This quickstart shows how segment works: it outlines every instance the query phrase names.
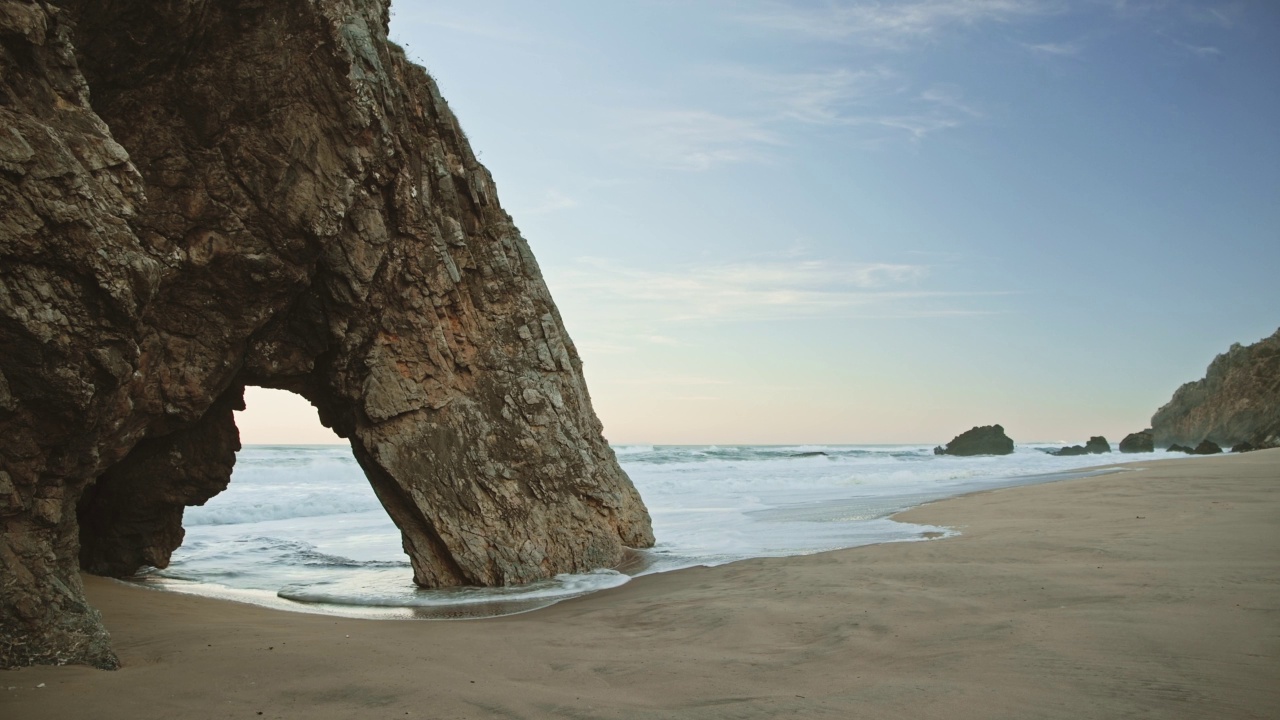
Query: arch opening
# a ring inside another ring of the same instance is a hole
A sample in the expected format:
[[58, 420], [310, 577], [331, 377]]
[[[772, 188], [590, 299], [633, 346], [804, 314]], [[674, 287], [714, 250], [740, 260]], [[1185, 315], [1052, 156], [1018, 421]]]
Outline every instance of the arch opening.
[[[352, 453], [350, 445], [321, 424], [315, 408], [303, 397], [287, 390], [250, 386], [230, 394], [238, 401], [220, 402], [192, 427], [140, 446], [102, 477], [81, 507], [83, 567], [92, 573], [137, 578], [176, 589], [271, 603], [275, 596], [307, 602], [343, 601], [360, 602], [360, 587], [412, 589], [412, 567], [402, 548], [401, 534], [386, 513]], [[178, 491], [191, 474], [185, 463], [206, 463], [212, 458], [192, 455], [193, 442], [187, 436], [197, 436], [224, 451], [206, 474], [226, 473], [226, 480]], [[165, 474], [174, 479], [160, 493], [143, 489], [142, 481], [154, 482]], [[120, 493], [130, 496], [128, 504], [112, 500]]]
[[150, 573], [157, 583], [199, 583], [206, 594], [221, 587], [228, 594], [258, 595], [268, 604], [277, 598], [312, 603], [334, 600], [359, 603], [361, 587], [412, 587], [412, 567], [402, 548], [401, 534], [380, 503], [349, 445], [320, 423], [316, 410], [306, 399], [289, 391], [250, 386], [245, 390], [245, 409], [235, 413], [243, 444], [228, 489], [200, 507], [188, 508], [186, 519], [187, 538], [168, 568]]
[[[138, 580], [167, 589], [291, 609], [304, 605], [316, 612], [366, 617], [460, 618], [493, 616], [525, 611], [627, 581], [625, 575], [611, 571], [557, 577], [509, 587], [460, 586], [425, 588], [417, 584], [403, 536], [350, 445], [321, 423], [317, 410], [307, 399], [290, 390], [247, 385], [228, 392], [196, 424], [142, 444], [100, 478], [80, 504], [83, 568], [92, 573]], [[206, 482], [186, 485], [197, 471]]]

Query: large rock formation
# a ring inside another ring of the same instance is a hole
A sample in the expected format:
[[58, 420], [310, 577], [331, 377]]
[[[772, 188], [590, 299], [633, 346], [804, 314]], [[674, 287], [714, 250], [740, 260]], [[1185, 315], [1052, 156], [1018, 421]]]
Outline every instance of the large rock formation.
[[1157, 445], [1175, 443], [1193, 446], [1206, 439], [1226, 447], [1247, 441], [1258, 447], [1280, 446], [1280, 329], [1273, 335], [1249, 346], [1233, 345], [1227, 352], [1216, 357], [1209, 366], [1204, 379], [1184, 384], [1174, 394], [1171, 400], [1157, 411], [1152, 418], [1152, 429]]
[[125, 576], [143, 565], [163, 566], [182, 539], [181, 512], [225, 488], [239, 442], [233, 416], [247, 384], [283, 388], [303, 395], [318, 408], [322, 422], [349, 441], [378, 496], [401, 531], [419, 585], [506, 585], [619, 563], [626, 549], [653, 544], [647, 511], [604, 440], [582, 379], [581, 366], [530, 252], [432, 80], [388, 41], [386, 0], [64, 0], [0, 0], [0, 436], [0, 666], [78, 661], [111, 668], [116, 662], [97, 613], [84, 602], [78, 569]]
[[1014, 451], [1014, 442], [1006, 435], [1002, 426], [998, 425], [975, 427], [958, 435], [944, 447], [938, 447], [934, 449], [935, 454], [944, 455], [968, 456], [979, 455], [998, 455], [1009, 454]]

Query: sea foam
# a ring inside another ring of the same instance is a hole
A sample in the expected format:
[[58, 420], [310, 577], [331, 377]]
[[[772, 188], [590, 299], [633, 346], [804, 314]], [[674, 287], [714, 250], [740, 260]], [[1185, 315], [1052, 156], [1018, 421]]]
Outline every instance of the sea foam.
[[[618, 446], [613, 449], [650, 509], [658, 545], [643, 553], [640, 574], [761, 557], [797, 555], [882, 542], [913, 541], [950, 534], [948, 529], [890, 521], [892, 513], [924, 502], [976, 490], [1047, 481], [1092, 465], [1131, 459], [1126, 456], [1054, 457], [1035, 446], [1022, 446], [1013, 455], [963, 458], [934, 455], [930, 445], [839, 446], [798, 444], [783, 446]], [[248, 446], [241, 451], [228, 490], [186, 514], [187, 538], [167, 570], [150, 572], [149, 578], [167, 587], [293, 609], [384, 617], [471, 617], [519, 612], [626, 582], [629, 576], [609, 570], [556, 578], [516, 588], [423, 590], [411, 584], [412, 569], [401, 547], [400, 534], [384, 513], [347, 446]]]

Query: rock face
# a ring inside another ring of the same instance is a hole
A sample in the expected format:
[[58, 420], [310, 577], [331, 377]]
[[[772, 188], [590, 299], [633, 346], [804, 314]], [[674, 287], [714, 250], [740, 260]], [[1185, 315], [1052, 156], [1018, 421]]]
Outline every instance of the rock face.
[[183, 507], [202, 503], [226, 486], [239, 442], [233, 416], [247, 384], [286, 389], [308, 398], [326, 425], [348, 440], [384, 507], [401, 530], [416, 582], [424, 586], [511, 584], [618, 564], [627, 550], [654, 542], [647, 511], [604, 440], [583, 382], [580, 363], [530, 252], [432, 80], [386, 39], [388, 11], [384, 0], [193, 0], [188, 2], [0, 0], [0, 390], [0, 666], [76, 662], [112, 668], [116, 662], [98, 614], [84, 602], [78, 569], [123, 577], [146, 565], [164, 566], [181, 540]]
[[935, 448], [935, 454], [941, 454], [962, 456], [985, 455], [1000, 455], [1009, 454], [1014, 451], [1014, 443], [1005, 433], [1001, 425], [975, 427], [955, 437], [945, 448], [941, 447]]
[[1185, 384], [1176, 391], [1171, 400], [1154, 414], [1151, 424], [1155, 442], [1162, 445], [1170, 443], [1194, 445], [1206, 439], [1227, 447], [1245, 441], [1261, 447], [1280, 445], [1280, 329], [1275, 334], [1249, 346], [1233, 345], [1227, 352], [1216, 357], [1209, 366], [1204, 379]]
[[1150, 429], [1129, 434], [1120, 442], [1119, 447], [1120, 452], [1125, 453], [1137, 453], [1154, 452], [1154, 437]]

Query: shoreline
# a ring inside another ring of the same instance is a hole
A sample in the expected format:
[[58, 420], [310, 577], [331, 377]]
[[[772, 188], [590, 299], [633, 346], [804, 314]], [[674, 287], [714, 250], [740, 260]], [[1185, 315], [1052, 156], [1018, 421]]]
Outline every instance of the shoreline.
[[[789, 554], [765, 554], [699, 562], [691, 558], [685, 563], [673, 565], [668, 557], [645, 550], [632, 550], [627, 560], [610, 570], [617, 572], [609, 581], [589, 581], [591, 587], [584, 589], [528, 586], [528, 591], [495, 592], [488, 596], [452, 601], [443, 596], [426, 598], [401, 604], [385, 603], [329, 602], [320, 599], [305, 600], [272, 590], [223, 585], [213, 580], [206, 581], [149, 573], [119, 582], [137, 587], [257, 606], [279, 611], [359, 619], [392, 620], [439, 620], [480, 619], [532, 612], [630, 582], [649, 575], [680, 571], [695, 567], [715, 567], [758, 557], [795, 557], [888, 543], [938, 539], [949, 535], [946, 528], [919, 525], [914, 535], [874, 540], [854, 540], [849, 544], [821, 549], [796, 551]], [[987, 478], [979, 481], [993, 486], [956, 490], [953, 494], [919, 491], [901, 508], [863, 521], [894, 521], [898, 514], [922, 505], [984, 491], [1082, 478], [1123, 471], [1124, 467], [1111, 464]], [[855, 496], [836, 500], [788, 504], [751, 514], [789, 513], [814, 509], [829, 511], [849, 507], [861, 512], [868, 498]], [[579, 582], [595, 573], [562, 576]]]
[[625, 584], [528, 613], [457, 623], [351, 619], [282, 611], [86, 578], [88, 597], [103, 613], [124, 667], [112, 673], [80, 667], [38, 667], [0, 673], [0, 715], [26, 720], [74, 716], [93, 706], [101, 718], [191, 717], [542, 717], [944, 717], [1266, 717], [1280, 708], [1280, 574], [1280, 450], [1197, 459], [1127, 461], [1130, 472], [979, 491], [918, 506], [892, 516], [901, 521], [962, 529], [942, 542], [895, 542], [782, 558], [761, 558], [642, 576]]

